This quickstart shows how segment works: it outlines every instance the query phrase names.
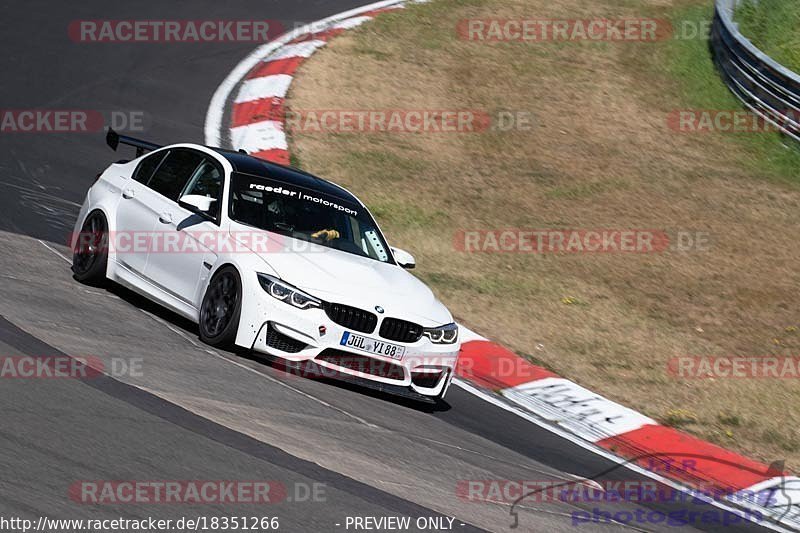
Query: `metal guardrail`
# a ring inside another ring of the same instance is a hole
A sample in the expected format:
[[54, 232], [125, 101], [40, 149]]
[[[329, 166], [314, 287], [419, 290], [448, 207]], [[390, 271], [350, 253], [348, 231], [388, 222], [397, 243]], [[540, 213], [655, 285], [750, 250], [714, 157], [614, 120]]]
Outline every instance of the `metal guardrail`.
[[711, 31], [711, 44], [717, 65], [726, 84], [731, 90], [745, 105], [762, 118], [796, 140], [800, 142], [800, 76], [775, 61], [758, 49], [739, 31], [738, 26], [733, 20], [735, 9], [741, 4], [741, 0], [715, 0], [715, 13]]

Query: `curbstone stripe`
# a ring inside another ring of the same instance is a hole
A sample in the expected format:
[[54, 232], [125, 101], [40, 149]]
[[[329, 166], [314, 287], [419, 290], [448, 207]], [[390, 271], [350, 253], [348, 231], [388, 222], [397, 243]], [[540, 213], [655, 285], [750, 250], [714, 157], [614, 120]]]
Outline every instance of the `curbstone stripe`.
[[[800, 478], [791, 477], [780, 467], [768, 466], [669, 427], [659, 425], [654, 420], [596, 394], [539, 366], [461, 326], [462, 347], [457, 372], [460, 377], [480, 387], [499, 394], [517, 406], [560, 426], [576, 436], [670, 479], [699, 488], [714, 488], [731, 495], [748, 491], [768, 491], [780, 495], [771, 506], [754, 501], [744, 507], [757, 509], [786, 524], [800, 524]], [[295, 74], [302, 62], [336, 36], [383, 13], [403, 8], [402, 2], [377, 9], [372, 9], [322, 25], [309, 25], [319, 31], [302, 33], [272, 50], [242, 77], [231, 107], [229, 130], [232, 148], [247, 150], [251, 155], [281, 164], [289, 164], [290, 159], [284, 126], [286, 112], [285, 97]]]

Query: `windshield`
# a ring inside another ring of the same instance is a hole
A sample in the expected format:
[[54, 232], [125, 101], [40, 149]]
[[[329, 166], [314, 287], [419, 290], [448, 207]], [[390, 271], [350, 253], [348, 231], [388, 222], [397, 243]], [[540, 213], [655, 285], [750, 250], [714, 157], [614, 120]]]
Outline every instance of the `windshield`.
[[321, 192], [274, 180], [234, 172], [231, 180], [230, 215], [233, 220], [278, 234], [383, 262], [392, 263], [387, 245], [372, 218], [362, 206]]

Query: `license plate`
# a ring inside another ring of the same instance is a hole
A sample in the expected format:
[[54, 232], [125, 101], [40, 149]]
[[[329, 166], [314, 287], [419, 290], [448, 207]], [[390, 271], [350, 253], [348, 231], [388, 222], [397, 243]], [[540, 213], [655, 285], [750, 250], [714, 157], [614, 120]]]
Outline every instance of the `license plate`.
[[345, 332], [341, 338], [340, 345], [352, 348], [366, 352], [383, 356], [398, 360], [402, 360], [405, 353], [405, 347], [393, 344], [348, 332]]

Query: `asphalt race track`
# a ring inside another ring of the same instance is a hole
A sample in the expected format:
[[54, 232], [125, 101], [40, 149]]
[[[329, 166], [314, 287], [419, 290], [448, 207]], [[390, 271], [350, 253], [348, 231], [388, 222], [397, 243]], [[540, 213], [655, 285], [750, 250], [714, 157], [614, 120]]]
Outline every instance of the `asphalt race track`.
[[[246, 354], [219, 352], [201, 344], [192, 325], [121, 288], [93, 289], [72, 281], [65, 244], [85, 192], [98, 172], [117, 157], [104, 145], [102, 131], [90, 133], [0, 133], [0, 356], [93, 356], [114, 376], [46, 380], [0, 379], [0, 517], [80, 519], [84, 518], [279, 517], [281, 531], [347, 531], [346, 517], [452, 517], [455, 531], [509, 531], [518, 511], [519, 531], [621, 530], [672, 531], [676, 528], [662, 523], [573, 524], [572, 513], [597, 507], [589, 503], [523, 501], [519, 506], [470, 502], [456, 495], [459, 480], [571, 480], [610, 470], [612, 463], [454, 385], [448, 396], [449, 409], [434, 411], [352, 385], [300, 378]], [[142, 113], [146, 130], [135, 134], [160, 142], [202, 142], [204, 117], [212, 93], [231, 69], [255, 47], [255, 43], [179, 44], [73, 43], [67, 35], [70, 21], [86, 19], [277, 19], [288, 22], [316, 20], [362, 4], [358, 1], [164, 2], [101, 2], [94, 0], [78, 3], [30, 1], [2, 2], [3, 74], [1, 109], [88, 109]], [[85, 480], [273, 480], [286, 487], [287, 499], [269, 504], [85, 504], [70, 498], [70, 487]], [[704, 512], [715, 508], [699, 503], [642, 504], [646, 510]], [[614, 513], [639, 510], [637, 503], [602, 503], [603, 510]], [[621, 468], [605, 474], [604, 479], [642, 480], [638, 475]], [[680, 529], [721, 530], [722, 526], [694, 523]], [[755, 531], [760, 526], [738, 524], [724, 530]], [[316, 497], [308, 497], [309, 488], [322, 487]]]

